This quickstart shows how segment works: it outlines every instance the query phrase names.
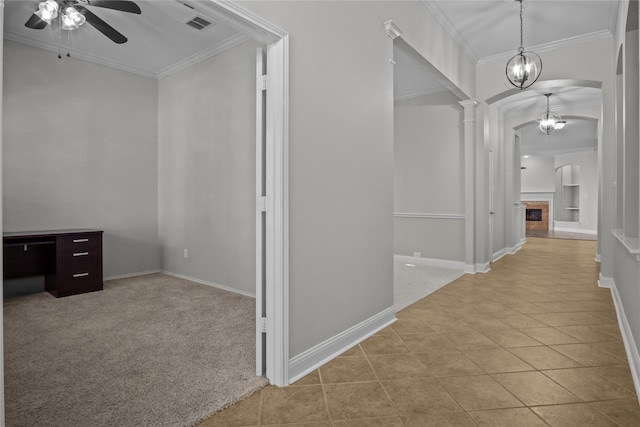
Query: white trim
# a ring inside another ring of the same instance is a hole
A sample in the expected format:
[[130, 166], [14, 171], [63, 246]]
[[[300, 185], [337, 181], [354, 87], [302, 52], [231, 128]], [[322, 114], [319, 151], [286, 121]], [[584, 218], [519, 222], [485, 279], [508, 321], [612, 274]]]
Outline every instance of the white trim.
[[526, 239], [523, 239], [523, 240], [512, 247], [511, 248], [507, 248], [507, 253], [511, 255], [516, 253], [517, 252], [522, 249], [523, 245], [526, 241]]
[[390, 20], [383, 23], [387, 34], [390, 38], [394, 39], [398, 37], [402, 34], [402, 32], [396, 24], [394, 24], [392, 20]]
[[628, 252], [630, 254], [635, 255], [640, 262], [639, 256], [640, 258], [640, 239], [637, 237], [625, 237], [623, 233], [625, 231], [617, 229], [613, 229], [612, 233], [616, 238]]
[[374, 334], [392, 324], [397, 320], [395, 316], [395, 308], [392, 306], [356, 325], [315, 346], [296, 356], [289, 361], [290, 382], [292, 383], [303, 377]]
[[465, 265], [463, 261], [458, 261], [428, 258], [416, 257], [400, 255], [394, 255], [394, 261], [405, 263], [413, 264], [436, 267], [459, 270], [465, 270]]
[[478, 57], [465, 41], [456, 28], [446, 16], [436, 2], [422, 0], [422, 2], [446, 31], [453, 39], [463, 52], [467, 54], [472, 61], [477, 64], [478, 62]]
[[212, 282], [207, 281], [200, 279], [180, 274], [167, 271], [159, 271], [163, 274], [182, 279], [209, 286], [223, 290], [253, 298], [256, 298], [255, 294], [254, 294], [225, 286]]
[[211, 57], [219, 54], [241, 44], [250, 39], [249, 37], [243, 34], [236, 34], [211, 47], [200, 52], [198, 52], [186, 58], [159, 71], [155, 77], [161, 79], [178, 72]]
[[490, 268], [490, 264], [488, 261], [487, 263], [465, 264], [465, 268], [464, 269], [465, 273], [470, 274], [483, 273], [487, 273], [491, 270]]
[[158, 269], [154, 270], [151, 270], [120, 275], [119, 275], [104, 277], [102, 282], [107, 281], [114, 280], [123, 279], [140, 276], [145, 275], [158, 273], [162, 273], [162, 271]]
[[289, 385], [289, 271], [288, 188], [289, 88], [289, 41], [287, 32], [231, 1], [223, 0], [210, 0], [197, 3], [215, 13], [216, 20], [224, 22], [256, 40], [267, 45], [267, 139], [266, 146], [267, 165], [266, 206], [267, 210], [266, 255], [266, 337], [267, 356], [266, 376], [270, 383], [279, 386]]
[[394, 213], [394, 217], [411, 218], [418, 218], [441, 219], [460, 219], [464, 220], [466, 215], [456, 214], [445, 214], [423, 213]]
[[506, 255], [507, 255], [507, 249], [505, 248], [503, 248], [497, 252], [493, 254], [492, 261], [492, 262], [496, 262], [497, 261]]
[[[591, 229], [569, 228], [571, 227], [558, 227], [556, 226], [552, 229], [555, 231], [568, 232], [586, 234], [593, 235], [597, 235], [597, 230]], [[557, 221], [554, 223], [563, 222], [561, 221]]]
[[[612, 286], [610, 286], [613, 302], [616, 310], [619, 326], [623, 340], [630, 369], [636, 393], [640, 396], [640, 357], [635, 341], [622, 304], [621, 298], [618, 292], [613, 278], [606, 278], [605, 280]], [[640, 402], [640, 397], [638, 397], [637, 398]]]
[[[607, 30], [601, 30], [596, 32], [569, 38], [563, 40], [559, 40], [534, 46], [527, 46], [525, 51], [540, 53], [554, 50], [560, 48], [567, 47], [582, 43], [586, 43], [613, 37], [612, 33]], [[481, 65], [493, 62], [502, 61], [506, 61], [517, 53], [516, 48], [512, 51], [493, 55], [481, 58], [477, 61], [477, 65]]]
[[[87, 52], [83, 52], [70, 48], [65, 47], [64, 51], [69, 53], [71, 57], [82, 60], [127, 72], [148, 78], [157, 79], [157, 75], [153, 73], [136, 68], [129, 65], [107, 59]], [[51, 43], [45, 40], [40, 40], [16, 34], [6, 30], [4, 39], [14, 41], [23, 44], [46, 50], [58, 54], [60, 50], [60, 46], [55, 43]]]
[[612, 289], [614, 284], [613, 278], [603, 276], [601, 272], [599, 274], [598, 285], [599, 287], [604, 288]]
[[402, 95], [394, 96], [394, 101], [402, 101], [424, 96], [441, 93], [449, 92], [449, 89], [445, 87], [439, 87], [435, 88], [427, 89], [415, 92]]

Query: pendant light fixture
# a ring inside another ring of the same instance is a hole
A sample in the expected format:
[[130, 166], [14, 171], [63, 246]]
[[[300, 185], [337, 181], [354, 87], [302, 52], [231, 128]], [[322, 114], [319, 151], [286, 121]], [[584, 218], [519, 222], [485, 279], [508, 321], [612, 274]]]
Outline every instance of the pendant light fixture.
[[547, 97], [547, 105], [546, 112], [537, 120], [536, 125], [536, 129], [543, 134], [548, 135], [564, 127], [565, 122], [563, 122], [560, 116], [550, 111], [549, 104], [549, 99], [552, 94], [550, 93], [543, 94]]
[[506, 76], [509, 84], [518, 89], [522, 90], [529, 87], [539, 78], [542, 67], [542, 62], [540, 57], [534, 52], [525, 52], [523, 45], [523, 0], [515, 0], [520, 2], [520, 46], [517, 54], [512, 57], [507, 63], [506, 68]]

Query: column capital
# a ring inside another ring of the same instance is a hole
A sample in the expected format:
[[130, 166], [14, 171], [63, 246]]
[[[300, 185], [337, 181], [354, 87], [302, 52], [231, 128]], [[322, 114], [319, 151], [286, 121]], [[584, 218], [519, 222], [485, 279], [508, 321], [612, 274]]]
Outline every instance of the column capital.
[[395, 39], [400, 36], [402, 32], [397, 25], [394, 24], [392, 20], [391, 20], [384, 22], [385, 29], [387, 34], [390, 38]]
[[478, 99], [469, 99], [467, 100], [459, 101], [459, 104], [462, 105], [465, 109], [469, 107], [475, 107], [480, 103], [476, 100]]

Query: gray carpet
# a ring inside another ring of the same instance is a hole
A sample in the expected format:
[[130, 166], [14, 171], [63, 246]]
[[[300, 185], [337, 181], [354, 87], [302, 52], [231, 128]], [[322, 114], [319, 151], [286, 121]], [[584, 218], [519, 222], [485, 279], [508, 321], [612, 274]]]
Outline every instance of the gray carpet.
[[451, 282], [462, 276], [465, 272], [461, 269], [447, 268], [418, 264], [406, 265], [408, 264], [395, 258], [394, 263], [394, 306], [397, 312], [403, 309], [425, 297]]
[[217, 410], [227, 406], [266, 384], [266, 380], [255, 375], [255, 299], [161, 274], [105, 282], [104, 291], [57, 299], [45, 293], [12, 298], [4, 301], [5, 394], [6, 426], [193, 426]]

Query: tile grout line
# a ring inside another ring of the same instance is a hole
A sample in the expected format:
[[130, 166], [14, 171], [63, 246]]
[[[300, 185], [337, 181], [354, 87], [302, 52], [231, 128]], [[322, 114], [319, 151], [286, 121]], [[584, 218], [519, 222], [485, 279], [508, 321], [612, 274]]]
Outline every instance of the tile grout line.
[[[391, 398], [386, 388], [380, 379], [371, 362], [368, 355], [360, 345], [359, 346], [361, 351], [364, 357], [373, 373], [376, 380], [384, 392], [386, 397], [391, 404], [397, 416], [400, 420], [402, 426], [406, 427], [401, 415], [395, 403]], [[404, 343], [402, 340], [393, 328], [391, 328], [395, 336], [396, 336]]]
[[317, 370], [321, 388], [325, 406], [325, 409], [327, 413], [329, 425], [332, 426], [334, 425], [333, 420], [329, 406], [327, 396], [324, 379], [323, 378], [321, 371], [321, 367], [317, 369]]

